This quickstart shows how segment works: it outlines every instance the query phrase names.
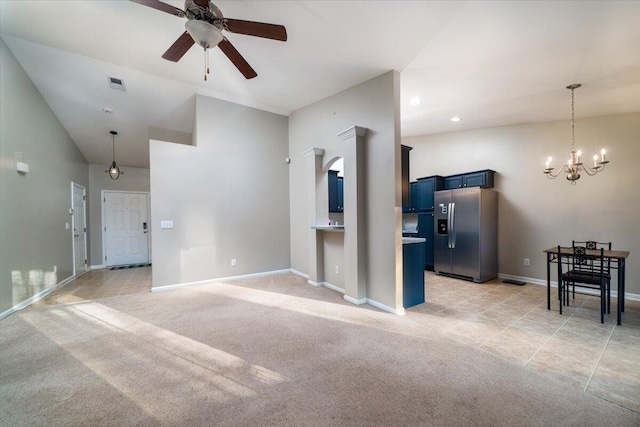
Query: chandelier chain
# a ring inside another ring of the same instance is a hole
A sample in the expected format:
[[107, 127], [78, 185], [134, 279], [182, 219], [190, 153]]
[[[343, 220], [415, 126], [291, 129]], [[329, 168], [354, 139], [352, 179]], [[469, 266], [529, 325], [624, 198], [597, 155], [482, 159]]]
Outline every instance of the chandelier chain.
[[572, 88], [571, 91], [571, 107], [572, 111], [571, 124], [571, 135], [572, 139], [571, 142], [572, 146], [572, 150], [575, 151], [574, 132], [574, 119], [575, 115], [574, 106], [574, 88]]

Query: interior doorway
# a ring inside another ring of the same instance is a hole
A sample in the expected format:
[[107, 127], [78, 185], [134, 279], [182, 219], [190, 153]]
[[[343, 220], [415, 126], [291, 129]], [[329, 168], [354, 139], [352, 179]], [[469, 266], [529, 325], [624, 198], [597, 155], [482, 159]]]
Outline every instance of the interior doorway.
[[71, 213], [72, 217], [73, 239], [73, 257], [74, 261], [73, 274], [75, 276], [87, 271], [87, 255], [86, 251], [87, 243], [86, 234], [87, 236], [86, 221], [86, 188], [73, 182], [71, 184], [72, 200]]
[[148, 223], [149, 211], [149, 194], [144, 192], [110, 191], [102, 190], [102, 205], [103, 243], [104, 265], [107, 267], [121, 265], [142, 264], [149, 263], [149, 234], [150, 228]]

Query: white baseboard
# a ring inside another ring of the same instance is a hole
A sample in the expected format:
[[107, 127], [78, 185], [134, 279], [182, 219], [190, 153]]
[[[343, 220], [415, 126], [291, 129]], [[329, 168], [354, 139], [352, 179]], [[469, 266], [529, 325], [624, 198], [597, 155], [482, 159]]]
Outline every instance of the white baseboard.
[[311, 280], [307, 280], [307, 283], [312, 286], [317, 287], [319, 287], [323, 286], [323, 282], [316, 282]]
[[360, 299], [356, 299], [350, 296], [346, 295], [343, 296], [344, 300], [356, 305], [361, 305], [366, 303], [368, 299], [364, 298]]
[[21, 310], [38, 301], [45, 297], [54, 291], [60, 288], [86, 272], [80, 274], [75, 276], [71, 276], [65, 279], [53, 286], [49, 288], [43, 290], [18, 304], [6, 310], [0, 314], [0, 321], [4, 318], [17, 311]]
[[[547, 286], [547, 281], [544, 279], [539, 279], [512, 275], [501, 273], [497, 277], [507, 279], [518, 280], [537, 285]], [[628, 291], [625, 295], [625, 300], [629, 300], [640, 301], [640, 294], [628, 293]], [[581, 288], [581, 293], [584, 293], [597, 295], [598, 291], [586, 289], [582, 290]], [[557, 281], [551, 281], [551, 288], [557, 288], [558, 284]], [[611, 291], [611, 297], [618, 297], [618, 292], [614, 290]]]
[[[538, 285], [542, 285], [546, 286], [547, 284], [546, 280], [520, 276], [511, 275], [509, 274], [499, 273], [498, 276], [499, 278], [506, 279], [524, 281], [524, 282]], [[557, 287], [557, 282], [552, 281], [551, 283], [552, 287]]]
[[297, 275], [306, 279], [310, 278], [309, 277], [308, 274], [303, 273], [299, 271], [292, 269], [290, 269], [290, 272], [293, 274]]
[[103, 269], [107, 267], [103, 264], [99, 264], [101, 265], [92, 265], [90, 266], [90, 270]]
[[232, 276], [220, 278], [215, 278], [197, 281], [187, 282], [178, 284], [159, 286], [151, 288], [151, 292], [155, 292], [169, 290], [189, 286], [200, 284], [209, 283], [213, 283], [225, 281], [231, 281], [252, 278], [269, 276], [279, 274], [288, 273], [292, 271], [289, 269], [282, 270], [276, 270], [272, 271], [248, 274], [244, 275]]
[[399, 315], [405, 315], [405, 311], [404, 308], [397, 309], [397, 310], [371, 299], [367, 298], [366, 301], [369, 304], [384, 311]]
[[345, 290], [344, 289], [325, 281], [325, 282], [322, 283], [323, 286], [338, 292], [344, 294], [345, 294]]

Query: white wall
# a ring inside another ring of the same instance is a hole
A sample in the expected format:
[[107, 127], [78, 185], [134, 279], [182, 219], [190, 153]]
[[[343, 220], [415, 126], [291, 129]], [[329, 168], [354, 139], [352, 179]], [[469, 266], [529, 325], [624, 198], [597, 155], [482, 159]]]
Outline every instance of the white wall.
[[[627, 263], [627, 292], [640, 294], [640, 170], [640, 113], [633, 113], [576, 120], [575, 129], [576, 147], [584, 151], [583, 159], [589, 159], [604, 146], [608, 151], [608, 157], [611, 161], [606, 170], [595, 176], [582, 176], [574, 187], [562, 176], [550, 181], [542, 174], [547, 156], [553, 156], [556, 168], [568, 159], [571, 140], [569, 121], [529, 124], [408, 138], [403, 139], [403, 143], [413, 147], [410, 159], [411, 179], [435, 174], [446, 175], [487, 168], [496, 170], [496, 189], [499, 193], [499, 273], [546, 280], [546, 261], [542, 250], [559, 244], [570, 245], [572, 240], [612, 241], [614, 248], [630, 250], [631, 255]], [[524, 257], [531, 259], [531, 266], [523, 266]]]
[[[291, 267], [306, 274], [309, 270], [308, 257], [308, 239], [309, 229], [312, 224], [308, 224], [306, 179], [304, 174], [308, 171], [302, 153], [312, 147], [325, 148], [324, 163], [335, 157], [344, 157], [344, 143], [336, 135], [354, 125], [370, 129], [365, 142], [366, 164], [366, 179], [367, 259], [367, 297], [394, 309], [401, 308], [401, 275], [402, 261], [400, 224], [401, 220], [400, 179], [400, 152], [398, 104], [399, 78], [397, 72], [390, 72], [294, 112], [290, 117], [289, 136], [289, 153], [292, 160], [290, 180], [291, 214]], [[338, 257], [328, 253], [330, 261]], [[327, 279], [330, 283], [334, 280], [329, 273]], [[325, 267], [325, 273], [335, 266]], [[332, 241], [325, 249], [336, 243]]]
[[102, 241], [102, 215], [101, 190], [135, 191], [150, 192], [150, 178], [149, 169], [128, 167], [122, 167], [124, 174], [117, 180], [112, 180], [105, 171], [108, 165], [89, 164], [89, 185], [87, 213], [91, 219], [90, 228], [90, 242], [89, 261], [90, 265], [104, 265], [104, 259]]
[[[88, 167], [85, 159], [4, 42], [0, 40], [0, 256], [0, 314], [43, 290], [73, 275], [72, 229], [65, 229], [65, 223], [71, 223], [71, 181], [88, 188]], [[29, 173], [22, 175], [15, 171], [15, 160], [21, 160], [29, 165]]]
[[[196, 96], [196, 117], [194, 130], [195, 146], [156, 141], [150, 141], [150, 158], [153, 271], [153, 287], [285, 269], [290, 267], [289, 236], [289, 166], [285, 161], [288, 149], [287, 129], [288, 121], [287, 117], [203, 96]], [[160, 229], [160, 220], [173, 220], [174, 229]], [[238, 260], [236, 266], [231, 266], [231, 258]]]

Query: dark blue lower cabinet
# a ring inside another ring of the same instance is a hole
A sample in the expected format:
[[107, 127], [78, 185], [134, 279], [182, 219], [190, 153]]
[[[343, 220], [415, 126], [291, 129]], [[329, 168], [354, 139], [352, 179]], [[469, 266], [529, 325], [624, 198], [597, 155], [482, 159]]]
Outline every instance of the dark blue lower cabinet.
[[425, 302], [424, 270], [425, 248], [425, 242], [419, 243], [407, 243], [403, 244], [403, 307], [406, 308]]
[[425, 249], [424, 268], [433, 271], [434, 267], [434, 212], [418, 213], [418, 237], [426, 239]]

